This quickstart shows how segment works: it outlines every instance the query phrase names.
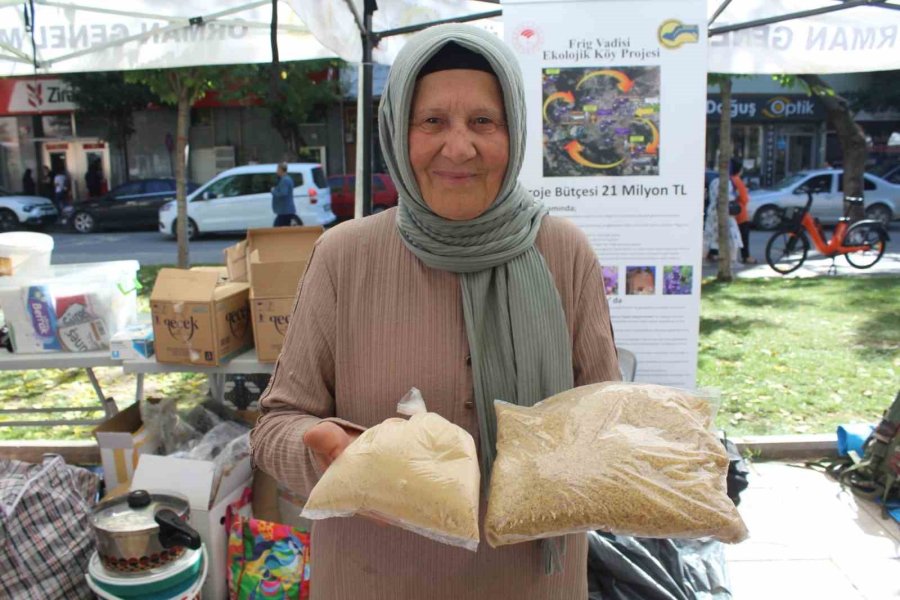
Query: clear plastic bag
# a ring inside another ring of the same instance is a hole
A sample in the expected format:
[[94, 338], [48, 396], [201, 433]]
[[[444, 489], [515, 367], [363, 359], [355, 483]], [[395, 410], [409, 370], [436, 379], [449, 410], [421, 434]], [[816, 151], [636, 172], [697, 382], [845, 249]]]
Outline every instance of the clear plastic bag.
[[498, 429], [497, 455], [492, 472], [484, 537], [492, 547], [596, 529], [622, 535], [668, 538], [712, 537], [725, 542], [739, 542], [747, 536], [746, 526], [726, 492], [726, 475], [729, 461], [724, 448], [710, 428], [711, 418], [709, 403], [685, 391], [656, 385], [615, 382], [582, 386], [547, 399], [529, 408], [496, 401]]
[[176, 402], [173, 398], [157, 399], [148, 398], [145, 402], [140, 402], [139, 407], [143, 423], [149, 434], [159, 440], [161, 445], [160, 455], [168, 455], [188, 451], [202, 438], [202, 434], [181, 418], [176, 409]]
[[476, 551], [479, 539], [478, 521], [480, 473], [474, 440], [469, 433], [436, 414], [427, 412], [418, 390], [413, 388], [398, 405], [398, 413], [412, 415], [409, 419], [391, 418], [363, 432], [329, 467], [312, 491], [301, 516], [314, 520], [355, 515], [370, 516], [440, 542]]

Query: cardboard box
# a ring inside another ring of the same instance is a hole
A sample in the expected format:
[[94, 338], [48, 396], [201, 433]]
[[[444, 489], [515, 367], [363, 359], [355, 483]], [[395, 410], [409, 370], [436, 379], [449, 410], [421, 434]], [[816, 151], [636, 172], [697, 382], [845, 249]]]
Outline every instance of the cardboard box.
[[231, 281], [238, 281], [245, 277], [250, 284], [250, 304], [254, 339], [258, 361], [263, 362], [274, 362], [280, 353], [293, 308], [298, 286], [317, 241], [324, 231], [322, 227], [284, 227], [278, 228], [249, 229], [246, 240], [225, 250], [226, 263]]
[[96, 426], [93, 432], [99, 446], [106, 488], [111, 489], [130, 481], [138, 464], [140, 455], [157, 452], [159, 445], [158, 440], [147, 432], [142, 422], [138, 404], [136, 403]]
[[159, 272], [151, 296], [151, 313], [155, 340], [154, 345], [158, 363], [167, 363], [217, 366], [252, 347], [252, 330], [249, 306], [249, 284], [242, 282], [233, 282], [225, 279], [225, 268], [202, 268], [186, 270], [165, 268]]
[[110, 348], [111, 358], [118, 360], [128, 360], [152, 357], [154, 353], [154, 337], [152, 325], [148, 323], [130, 326], [114, 334], [110, 340]]
[[226, 507], [240, 498], [245, 487], [252, 484], [252, 470], [250, 458], [245, 458], [223, 474], [217, 486], [215, 480], [215, 467], [212, 461], [193, 460], [151, 455], [143, 455], [140, 460], [132, 481], [131, 490], [142, 489], [154, 492], [174, 492], [186, 497], [190, 505], [189, 524], [198, 531], [209, 555], [209, 572], [202, 590], [202, 599], [207, 600], [221, 600], [227, 597], [226, 569], [227, 535], [224, 524]]

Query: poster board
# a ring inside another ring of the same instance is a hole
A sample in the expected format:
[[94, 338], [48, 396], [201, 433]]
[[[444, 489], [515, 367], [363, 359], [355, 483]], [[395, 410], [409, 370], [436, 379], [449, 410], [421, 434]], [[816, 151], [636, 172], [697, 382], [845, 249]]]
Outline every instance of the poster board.
[[525, 82], [528, 123], [526, 154], [521, 177], [523, 185], [550, 209], [550, 214], [569, 218], [587, 234], [602, 267], [617, 345], [631, 350], [638, 357], [637, 381], [695, 388], [699, 329], [706, 94], [706, 3], [701, 0], [617, 0], [583, 1], [561, 0], [503, 0], [505, 38], [519, 58]]

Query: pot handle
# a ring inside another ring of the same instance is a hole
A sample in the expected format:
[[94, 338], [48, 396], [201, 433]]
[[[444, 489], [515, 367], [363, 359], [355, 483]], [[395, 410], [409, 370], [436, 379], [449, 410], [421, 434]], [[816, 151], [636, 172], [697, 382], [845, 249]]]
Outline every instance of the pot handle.
[[169, 509], [162, 509], [156, 512], [154, 519], [159, 526], [159, 533], [158, 537], [161, 544], [164, 548], [169, 548], [175, 546], [184, 546], [194, 549], [198, 549], [201, 544], [201, 539], [199, 533], [178, 516], [175, 512]]

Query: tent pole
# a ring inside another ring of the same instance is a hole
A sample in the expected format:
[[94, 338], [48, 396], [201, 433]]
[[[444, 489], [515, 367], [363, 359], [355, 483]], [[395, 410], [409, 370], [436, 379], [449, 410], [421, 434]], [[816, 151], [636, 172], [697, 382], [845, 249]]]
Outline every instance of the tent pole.
[[356, 168], [362, 179], [362, 185], [357, 185], [357, 189], [361, 189], [363, 217], [372, 213], [372, 200], [371, 196], [372, 182], [373, 118], [372, 104], [373, 100], [373, 73], [372, 56], [373, 38], [370, 33], [372, 28], [372, 16], [377, 7], [375, 0], [364, 0], [364, 30], [362, 34], [362, 66], [361, 70], [362, 82], [362, 108], [361, 112], [362, 122], [358, 124], [359, 133], [357, 142], [363, 144], [362, 153], [362, 168]]

